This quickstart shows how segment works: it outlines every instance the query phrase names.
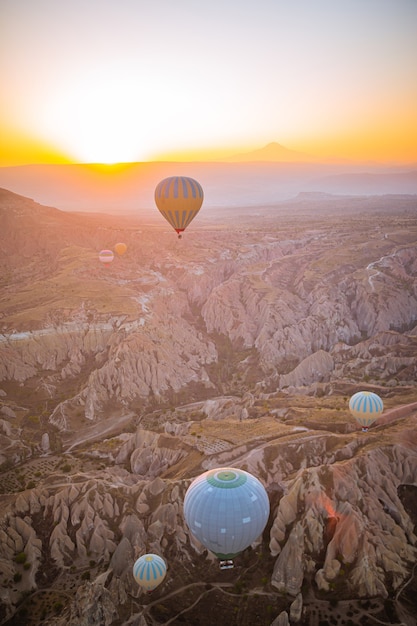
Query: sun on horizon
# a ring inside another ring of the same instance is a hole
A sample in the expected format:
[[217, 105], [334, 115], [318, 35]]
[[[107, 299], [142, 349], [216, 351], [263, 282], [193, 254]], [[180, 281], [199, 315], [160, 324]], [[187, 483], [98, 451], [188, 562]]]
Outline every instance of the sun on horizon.
[[123, 3], [74, 0], [70, 3], [45, 0], [30, 2], [19, 0], [0, 4], [0, 166], [40, 163], [113, 163], [153, 161], [214, 161], [262, 148], [275, 140], [288, 149], [308, 154], [311, 158], [407, 164], [417, 162], [417, 86], [415, 66], [417, 55], [417, 3], [409, 0], [372, 0], [365, 2], [346, 0], [330, 4], [324, 0], [289, 3], [260, 0], [260, 4], [233, 1], [201, 3], [191, 11], [189, 1], [155, 3], [127, 0]]

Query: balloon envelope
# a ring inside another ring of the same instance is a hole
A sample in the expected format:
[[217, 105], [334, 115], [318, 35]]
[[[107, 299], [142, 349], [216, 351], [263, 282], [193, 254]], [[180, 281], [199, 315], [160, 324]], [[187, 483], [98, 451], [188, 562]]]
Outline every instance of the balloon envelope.
[[121, 256], [121, 255], [125, 254], [125, 253], [127, 249], [127, 245], [124, 243], [120, 242], [115, 244], [114, 248], [117, 254]]
[[163, 558], [158, 555], [152, 553], [143, 555], [137, 559], [133, 567], [133, 575], [139, 586], [147, 591], [151, 591], [161, 584], [165, 577], [166, 576], [167, 568], [166, 564]]
[[349, 405], [350, 412], [356, 420], [362, 427], [366, 428], [372, 424], [378, 417], [382, 413], [384, 408], [382, 399], [375, 393], [367, 391], [361, 391], [356, 393], [350, 398]]
[[251, 474], [240, 469], [226, 467], [209, 470], [198, 477], [192, 482], [187, 491], [184, 500], [184, 514], [186, 522], [192, 534], [209, 550], [221, 559], [231, 559], [246, 548], [262, 534], [269, 516], [270, 507], [267, 493], [261, 482]]
[[179, 235], [187, 227], [197, 214], [202, 206], [204, 195], [201, 185], [193, 178], [181, 176], [174, 176], [162, 180], [157, 186], [155, 190], [155, 202], [158, 209]]
[[99, 261], [105, 264], [108, 264], [112, 262], [114, 258], [114, 254], [112, 250], [110, 250], [104, 249], [106, 250], [101, 250], [99, 254]]

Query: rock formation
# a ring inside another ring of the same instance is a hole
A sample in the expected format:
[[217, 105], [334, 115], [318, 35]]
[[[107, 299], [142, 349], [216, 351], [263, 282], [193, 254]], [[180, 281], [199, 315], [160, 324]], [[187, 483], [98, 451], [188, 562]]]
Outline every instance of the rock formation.
[[[0, 344], [0, 623], [21, 619], [27, 609], [43, 624], [155, 624], [177, 619], [206, 625], [213, 602], [229, 624], [252, 625], [260, 614], [264, 623], [288, 624], [330, 613], [335, 602], [356, 602], [357, 617], [367, 611], [359, 602], [374, 602], [382, 621], [390, 619], [385, 602], [392, 603], [397, 621], [414, 613], [409, 591], [417, 555], [415, 491], [417, 483], [417, 228], [413, 200], [380, 199], [369, 214], [331, 215], [306, 202], [300, 216], [282, 206], [265, 212], [265, 221], [254, 229], [252, 216], [236, 230], [203, 229], [179, 242], [170, 233], [127, 220], [122, 231], [129, 252], [107, 269], [97, 267], [96, 250], [112, 236], [121, 241], [120, 225], [110, 216], [100, 231], [98, 218], [68, 215], [5, 192], [1, 195], [2, 251], [9, 280], [1, 289], [2, 309]], [[234, 465], [257, 475], [267, 488], [272, 510], [265, 532], [236, 562], [233, 570], [221, 573], [214, 558], [189, 533], [181, 507], [190, 480], [208, 468]], [[165, 555], [169, 572], [162, 588], [149, 597], [142, 593], [132, 577], [132, 564], [145, 550]], [[349, 395], [362, 388], [377, 391], [385, 401], [384, 415], [367, 433], [360, 432], [348, 410]]]

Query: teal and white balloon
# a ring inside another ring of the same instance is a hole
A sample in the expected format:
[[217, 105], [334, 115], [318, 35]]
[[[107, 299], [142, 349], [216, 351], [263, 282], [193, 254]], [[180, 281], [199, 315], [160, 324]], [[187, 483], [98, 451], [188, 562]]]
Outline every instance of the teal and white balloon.
[[191, 533], [195, 538], [220, 559], [231, 559], [244, 550], [262, 534], [268, 520], [270, 509], [268, 495], [262, 483], [253, 475], [241, 469], [227, 467], [210, 470], [197, 477], [190, 485], [185, 495], [184, 502], [184, 516]]
[[366, 430], [378, 417], [383, 411], [384, 407], [382, 399], [375, 392], [361, 391], [356, 393], [350, 398], [349, 405], [350, 412], [359, 424]]
[[158, 555], [150, 553], [141, 556], [136, 561], [133, 567], [133, 576], [140, 587], [147, 591], [152, 591], [161, 584], [165, 577], [167, 572], [167, 568], [165, 560]]

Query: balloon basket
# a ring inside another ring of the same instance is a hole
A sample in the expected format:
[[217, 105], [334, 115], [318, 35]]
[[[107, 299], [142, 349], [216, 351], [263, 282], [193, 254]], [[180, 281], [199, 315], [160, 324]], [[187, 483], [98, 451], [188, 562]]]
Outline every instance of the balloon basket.
[[234, 568], [234, 564], [233, 560], [221, 560], [219, 566], [221, 570], [231, 569]]

